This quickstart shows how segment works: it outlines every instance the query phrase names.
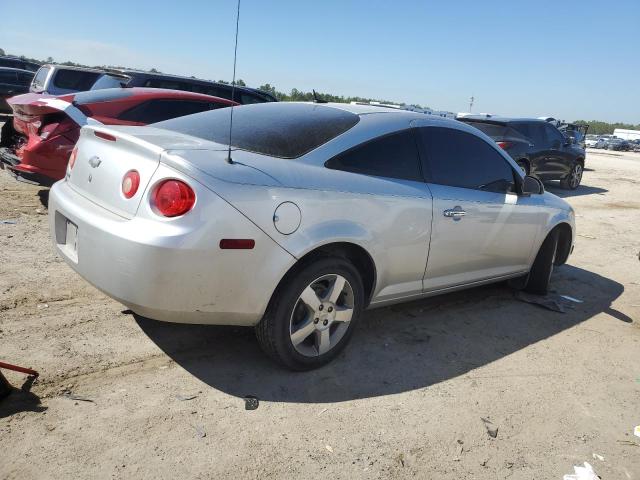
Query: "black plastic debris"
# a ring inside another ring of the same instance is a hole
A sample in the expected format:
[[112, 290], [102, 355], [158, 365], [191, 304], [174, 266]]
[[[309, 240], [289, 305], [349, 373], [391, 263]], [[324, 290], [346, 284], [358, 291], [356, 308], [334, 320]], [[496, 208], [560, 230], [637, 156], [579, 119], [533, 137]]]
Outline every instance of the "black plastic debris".
[[256, 396], [248, 395], [244, 397], [245, 403], [245, 410], [255, 410], [258, 408], [259, 404], [259, 400]]
[[485, 426], [488, 435], [492, 438], [496, 438], [498, 433], [498, 427], [494, 425], [491, 421], [485, 418], [481, 418]]

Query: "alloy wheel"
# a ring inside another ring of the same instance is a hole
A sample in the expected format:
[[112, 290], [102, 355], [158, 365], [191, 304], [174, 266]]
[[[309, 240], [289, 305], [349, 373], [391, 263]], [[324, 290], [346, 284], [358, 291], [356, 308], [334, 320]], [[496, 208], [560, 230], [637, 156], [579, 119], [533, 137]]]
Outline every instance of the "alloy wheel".
[[337, 345], [347, 331], [354, 312], [354, 295], [352, 287], [345, 277], [337, 274], [329, 274], [321, 277], [310, 283], [301, 293], [294, 307], [290, 321], [290, 337], [295, 350], [302, 355], [309, 357], [323, 355]]
[[569, 184], [572, 189], [574, 189], [578, 187], [581, 181], [582, 173], [583, 175], [583, 170], [582, 165], [576, 163], [573, 168], [570, 175]]

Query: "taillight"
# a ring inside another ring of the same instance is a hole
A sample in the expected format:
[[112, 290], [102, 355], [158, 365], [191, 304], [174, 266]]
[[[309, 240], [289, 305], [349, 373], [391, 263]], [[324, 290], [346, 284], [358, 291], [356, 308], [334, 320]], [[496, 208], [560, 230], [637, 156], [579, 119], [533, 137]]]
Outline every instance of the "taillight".
[[179, 180], [172, 179], [170, 180], [165, 180], [156, 187], [153, 196], [154, 207], [164, 216], [169, 217], [181, 216], [191, 210], [195, 203], [196, 198], [193, 189], [185, 183]]
[[122, 183], [122, 192], [125, 198], [129, 199], [133, 197], [136, 193], [138, 189], [140, 182], [140, 175], [138, 171], [134, 170], [130, 170], [124, 175]]
[[78, 148], [76, 147], [78, 146], [74, 146], [68, 160], [68, 167], [70, 171], [72, 169], [74, 165], [76, 160]]
[[499, 142], [496, 142], [499, 147], [506, 150], [508, 148], [512, 145], [512, 142], [501, 141], [497, 141]]

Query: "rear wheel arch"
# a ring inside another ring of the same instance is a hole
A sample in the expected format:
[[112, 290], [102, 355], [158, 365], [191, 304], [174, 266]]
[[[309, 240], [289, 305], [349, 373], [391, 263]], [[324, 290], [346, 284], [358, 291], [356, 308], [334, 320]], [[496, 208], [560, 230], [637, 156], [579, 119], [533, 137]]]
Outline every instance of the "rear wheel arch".
[[373, 293], [376, 284], [377, 272], [375, 264], [371, 256], [362, 246], [349, 242], [334, 242], [319, 246], [308, 252], [299, 259], [286, 273], [282, 278], [275, 289], [271, 299], [271, 303], [281, 287], [290, 278], [302, 269], [309, 265], [319, 258], [336, 257], [345, 259], [352, 263], [360, 275], [362, 280], [365, 296], [365, 307], [368, 305]]

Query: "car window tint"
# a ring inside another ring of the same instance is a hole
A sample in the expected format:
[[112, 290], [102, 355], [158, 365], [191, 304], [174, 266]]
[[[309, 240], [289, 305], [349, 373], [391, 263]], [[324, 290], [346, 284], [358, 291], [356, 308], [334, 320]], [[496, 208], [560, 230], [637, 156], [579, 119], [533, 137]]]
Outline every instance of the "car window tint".
[[[232, 146], [248, 151], [281, 158], [297, 158], [327, 142], [350, 129], [359, 122], [359, 116], [341, 109], [315, 104], [270, 102], [261, 104], [247, 105], [235, 109], [233, 119]], [[186, 117], [174, 119], [159, 123], [152, 126], [186, 134], [225, 145], [229, 144], [230, 113], [223, 108]]]
[[13, 71], [0, 71], [0, 83], [11, 84], [17, 84], [17, 76], [15, 72]]
[[564, 141], [564, 137], [557, 129], [552, 126], [548, 124], [547, 124], [545, 125], [544, 126], [547, 140], [551, 143], [556, 142], [562, 142]]
[[504, 193], [513, 189], [514, 185], [513, 169], [494, 147], [482, 139], [469, 133], [455, 129], [438, 127], [424, 127], [420, 129], [419, 136], [425, 150], [427, 159], [426, 166], [432, 183], [464, 188]]
[[540, 146], [544, 146], [547, 142], [546, 134], [544, 128], [545, 125], [541, 122], [524, 122], [512, 124], [513, 128], [522, 134], [536, 145]]
[[80, 91], [84, 91], [89, 90], [101, 74], [98, 72], [92, 72], [77, 70], [67, 70], [61, 69], [56, 72], [53, 81], [53, 85], [61, 89]]
[[325, 164], [328, 168], [369, 175], [419, 181], [423, 180], [420, 169], [420, 162], [415, 138], [411, 130], [406, 130], [378, 138], [356, 147], [329, 160]]
[[30, 73], [23, 73], [19, 72], [18, 74], [19, 84], [24, 85], [29, 85], [31, 82], [33, 78], [33, 73], [29, 74]]
[[45, 82], [50, 69], [47, 67], [41, 67], [37, 72], [34, 78], [33, 82], [33, 86], [40, 89], [44, 87]]
[[159, 99], [145, 102], [130, 109], [122, 113], [119, 118], [123, 120], [138, 122], [148, 124], [176, 118], [209, 110], [212, 107], [210, 102], [193, 101], [173, 99]]
[[501, 138], [506, 136], [508, 128], [504, 125], [491, 123], [477, 122], [469, 121], [464, 123], [466, 123], [480, 130], [489, 136], [493, 138]]

